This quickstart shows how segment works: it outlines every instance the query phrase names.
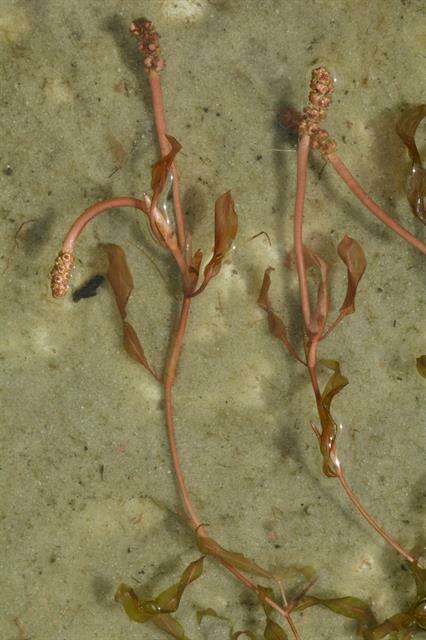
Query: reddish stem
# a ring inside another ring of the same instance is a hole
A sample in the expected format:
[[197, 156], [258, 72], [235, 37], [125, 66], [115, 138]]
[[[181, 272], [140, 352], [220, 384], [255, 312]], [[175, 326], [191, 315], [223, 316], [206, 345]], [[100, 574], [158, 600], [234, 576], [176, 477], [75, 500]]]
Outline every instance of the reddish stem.
[[307, 178], [307, 165], [310, 143], [310, 137], [303, 134], [299, 141], [297, 152], [297, 166], [296, 189], [294, 216], [294, 236], [295, 258], [297, 272], [298, 276], [301, 307], [305, 326], [307, 332], [309, 335], [311, 326], [309, 297], [303, 246], [302, 228], [303, 226], [303, 212]]
[[[170, 144], [167, 139], [166, 135], [167, 131], [164, 106], [163, 95], [159, 73], [152, 69], [148, 74], [150, 84], [155, 125], [161, 153], [163, 157], [170, 151]], [[182, 252], [184, 252], [185, 244], [186, 240], [185, 235], [185, 228], [184, 217], [180, 199], [179, 180], [176, 165], [173, 163], [171, 167], [173, 179], [172, 186], [172, 190], [175, 220], [179, 246]]]
[[74, 222], [67, 234], [62, 245], [62, 252], [73, 253], [75, 243], [78, 237], [88, 223], [95, 217], [113, 208], [126, 207], [130, 207], [135, 208], [148, 214], [148, 210], [144, 202], [138, 199], [127, 197], [118, 197], [111, 199], [100, 201], [91, 206], [81, 213], [79, 217]]
[[407, 230], [390, 217], [386, 212], [373, 201], [350, 172], [339, 156], [335, 153], [331, 153], [326, 157], [338, 174], [341, 177], [352, 192], [367, 209], [393, 231], [405, 240], [411, 245], [426, 255], [426, 244], [414, 236]]
[[385, 531], [380, 526], [377, 522], [368, 512], [363, 506], [350, 487], [343, 472], [343, 468], [339, 465], [337, 468], [337, 477], [343, 489], [354, 506], [365, 519], [375, 530], [381, 537], [410, 563], [414, 563], [415, 559], [402, 547]]

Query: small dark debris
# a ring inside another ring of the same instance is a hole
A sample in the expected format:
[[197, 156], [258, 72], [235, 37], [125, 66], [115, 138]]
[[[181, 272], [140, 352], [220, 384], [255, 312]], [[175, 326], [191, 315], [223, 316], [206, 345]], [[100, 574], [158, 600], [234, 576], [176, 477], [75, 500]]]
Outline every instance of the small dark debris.
[[96, 275], [90, 279], [83, 285], [79, 288], [73, 292], [72, 297], [73, 301], [77, 302], [82, 299], [93, 297], [97, 294], [97, 289], [101, 286], [105, 279], [103, 275]]
[[8, 165], [4, 168], [3, 173], [3, 174], [7, 176], [11, 176], [13, 174], [13, 170], [11, 166], [9, 165]]
[[206, 113], [208, 113], [209, 109], [208, 107], [203, 107], [203, 111]]
[[263, 156], [260, 154], [256, 156], [256, 161], [258, 161], [262, 160]]
[[99, 469], [101, 480], [105, 479], [104, 478], [104, 464], [100, 464]]
[[221, 116], [221, 113], [220, 112], [216, 112], [216, 116], [219, 117]]

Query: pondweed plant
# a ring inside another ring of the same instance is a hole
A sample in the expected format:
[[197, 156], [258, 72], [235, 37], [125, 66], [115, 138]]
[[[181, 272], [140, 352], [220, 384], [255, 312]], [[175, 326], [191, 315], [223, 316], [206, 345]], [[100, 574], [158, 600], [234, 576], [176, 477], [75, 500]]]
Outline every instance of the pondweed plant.
[[[179, 179], [174, 159], [181, 148], [177, 141], [167, 133], [160, 76], [165, 64], [160, 52], [159, 37], [149, 20], [136, 20], [129, 30], [136, 37], [150, 85], [155, 126], [161, 157], [152, 168], [150, 195], [144, 194], [143, 199], [119, 197], [97, 202], [85, 210], [75, 221], [66, 235], [51, 273], [51, 286], [53, 297], [60, 298], [67, 294], [75, 258], [75, 247], [80, 234], [88, 223], [99, 215], [119, 207], [127, 207], [145, 215], [152, 234], [157, 243], [167, 250], [180, 275], [181, 287], [181, 309], [170, 338], [168, 357], [160, 376], [149, 362], [133, 327], [127, 320], [126, 306], [133, 287], [133, 280], [122, 249], [114, 244], [102, 245], [110, 260], [107, 277], [112, 288], [123, 325], [123, 343], [128, 354], [140, 364], [162, 385], [164, 399], [167, 434], [174, 473], [185, 515], [201, 556], [186, 568], [179, 581], [155, 597], [146, 598], [125, 584], [118, 586], [116, 597], [131, 620], [141, 623], [151, 622], [173, 637], [182, 640], [187, 637], [182, 626], [171, 614], [177, 610], [185, 589], [202, 574], [205, 556], [213, 558], [257, 596], [266, 616], [264, 636], [267, 640], [282, 640], [289, 637], [280, 623], [287, 624], [293, 637], [297, 640], [300, 636], [292, 619], [292, 613], [302, 595], [287, 601], [282, 580], [285, 571], [269, 571], [240, 553], [224, 549], [216, 540], [209, 535], [193, 504], [180, 463], [174, 424], [173, 405], [173, 388], [187, 326], [192, 300], [204, 291], [211, 279], [219, 274], [224, 257], [232, 248], [237, 232], [238, 223], [233, 200], [229, 191], [218, 198], [215, 204], [215, 232], [213, 254], [201, 272], [203, 257], [201, 250], [193, 252], [191, 235], [186, 227], [180, 198]], [[362, 603], [350, 598], [340, 602], [334, 600], [330, 607], [350, 617], [359, 619]], [[252, 581], [251, 574], [275, 584], [280, 597], [275, 596], [270, 586], [262, 586]], [[289, 572], [298, 571], [307, 578], [303, 595], [314, 580], [311, 572], [304, 568], [296, 569], [292, 567]], [[254, 637], [250, 631], [230, 631], [234, 640], [243, 635]], [[211, 609], [206, 609], [200, 616], [214, 614]], [[93, 288], [90, 283], [87, 295], [93, 295]], [[168, 200], [169, 191], [172, 196], [172, 211]], [[274, 614], [280, 622], [273, 619]]]
[[[361, 630], [366, 640], [377, 640], [393, 634], [393, 638], [410, 638], [417, 630], [426, 629], [426, 556], [416, 557], [385, 531], [361, 503], [349, 484], [344, 471], [342, 462], [337, 453], [337, 438], [340, 428], [330, 411], [333, 399], [349, 382], [342, 373], [339, 362], [335, 360], [318, 360], [318, 350], [321, 342], [329, 337], [343, 319], [354, 312], [357, 288], [366, 268], [366, 259], [360, 244], [346, 234], [338, 245], [337, 252], [347, 269], [347, 286], [345, 298], [336, 317], [329, 322], [329, 306], [328, 265], [322, 258], [303, 244], [303, 227], [304, 205], [307, 180], [307, 163], [310, 148], [317, 149], [363, 205], [389, 228], [422, 253], [426, 254], [426, 245], [394, 220], [374, 202], [357, 181], [338, 155], [335, 142], [321, 126], [331, 102], [333, 83], [331, 76], [324, 67], [313, 70], [308, 105], [301, 115], [288, 109], [283, 117], [283, 123], [298, 132], [296, 191], [293, 228], [295, 261], [298, 278], [300, 304], [303, 321], [302, 327], [304, 354], [300, 356], [289, 340], [285, 325], [273, 310], [269, 297], [272, 267], [266, 269], [258, 301], [259, 306], [266, 311], [270, 333], [281, 341], [293, 358], [306, 367], [316, 404], [319, 426], [311, 422], [311, 427], [318, 441], [323, 461], [323, 473], [328, 477], [337, 479], [348, 498], [357, 511], [378, 534], [407, 562], [415, 578], [417, 589], [416, 600], [409, 609], [396, 615], [379, 625], [369, 624]], [[399, 122], [399, 134], [405, 141], [414, 164], [421, 165], [414, 141], [414, 134], [418, 124], [424, 115], [424, 108], [416, 108]], [[416, 187], [411, 186], [409, 200], [415, 214], [420, 218], [423, 204], [423, 190], [418, 181]], [[308, 282], [308, 271], [311, 267], [317, 271], [319, 283], [314, 301]], [[320, 389], [318, 371], [319, 363], [330, 369], [332, 373], [324, 389]], [[298, 605], [299, 609], [316, 604], [315, 599], [307, 598]]]

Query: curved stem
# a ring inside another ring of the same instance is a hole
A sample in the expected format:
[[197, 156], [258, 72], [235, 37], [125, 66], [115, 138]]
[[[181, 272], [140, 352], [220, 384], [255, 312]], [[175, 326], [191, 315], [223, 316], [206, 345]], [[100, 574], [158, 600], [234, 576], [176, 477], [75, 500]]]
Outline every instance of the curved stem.
[[[163, 157], [170, 151], [170, 145], [166, 136], [167, 131], [162, 90], [159, 73], [154, 70], [150, 70], [148, 75], [150, 84], [155, 125], [161, 153]], [[178, 240], [180, 249], [183, 253], [185, 246], [185, 228], [184, 217], [180, 199], [179, 180], [176, 165], [173, 163], [171, 168], [173, 177], [172, 190], [174, 210]]]
[[166, 366], [164, 382], [164, 393], [166, 409], [166, 420], [168, 441], [174, 470], [179, 490], [187, 516], [193, 529], [197, 530], [202, 524], [192, 504], [181, 467], [177, 448], [173, 416], [172, 390], [175, 378], [180, 355], [182, 349], [184, 336], [189, 315], [191, 299], [184, 295], [180, 316], [178, 321], [178, 325], [172, 336], [171, 340], [169, 357]]
[[299, 141], [297, 152], [297, 167], [296, 190], [294, 214], [294, 242], [296, 267], [298, 276], [301, 307], [306, 330], [309, 334], [310, 328], [310, 310], [308, 289], [303, 247], [303, 239], [302, 234], [304, 201], [305, 197], [307, 176], [307, 164], [310, 142], [310, 137], [304, 134]]
[[131, 207], [142, 211], [148, 215], [148, 211], [147, 207], [143, 201], [138, 199], [126, 197], [118, 197], [101, 201], [100, 201], [91, 206], [84, 211], [80, 215], [74, 222], [71, 228], [68, 232], [62, 244], [62, 251], [66, 253], [72, 253], [74, 249], [74, 245], [77, 239], [87, 224], [95, 217], [113, 208], [126, 207]]
[[415, 559], [396, 542], [387, 532], [383, 530], [377, 522], [368, 512], [363, 506], [350, 487], [343, 472], [341, 465], [338, 469], [337, 477], [341, 485], [351, 502], [357, 510], [382, 538], [410, 563], [414, 563]]
[[352, 192], [358, 199], [371, 213], [385, 224], [389, 228], [405, 240], [411, 245], [426, 255], [426, 244], [414, 236], [407, 230], [390, 217], [385, 211], [374, 202], [364, 190], [337, 154], [333, 153], [327, 156], [327, 159]]

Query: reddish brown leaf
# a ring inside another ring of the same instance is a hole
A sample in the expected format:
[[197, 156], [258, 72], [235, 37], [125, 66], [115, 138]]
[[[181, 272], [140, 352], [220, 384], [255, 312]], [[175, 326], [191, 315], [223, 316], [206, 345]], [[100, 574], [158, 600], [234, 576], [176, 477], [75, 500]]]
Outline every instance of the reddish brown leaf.
[[231, 250], [238, 230], [238, 220], [230, 190], [220, 196], [216, 201], [215, 206], [215, 239], [213, 252], [213, 256], [205, 268], [204, 273], [205, 284], [213, 277], [219, 273], [224, 256]]
[[426, 223], [426, 210], [424, 204], [424, 198], [426, 194], [426, 170], [423, 168], [421, 159], [415, 141], [415, 137], [416, 131], [422, 119], [426, 117], [426, 104], [408, 106], [403, 113], [397, 123], [396, 130], [398, 134], [406, 146], [412, 162], [411, 173], [408, 183], [407, 195], [413, 214], [424, 223]]
[[158, 161], [152, 166], [151, 173], [152, 203], [154, 206], [157, 202], [159, 197], [167, 182], [168, 175], [171, 169], [175, 157], [182, 147], [176, 139], [167, 135], [167, 138], [171, 146], [169, 153]]
[[329, 308], [328, 287], [327, 281], [328, 275], [328, 265], [323, 259], [307, 247], [303, 246], [304, 254], [307, 267], [313, 267], [317, 269], [320, 275], [320, 281], [317, 292], [317, 300], [315, 309], [312, 320], [312, 325], [310, 329], [312, 333], [322, 333], [323, 328], [327, 317]]
[[109, 266], [106, 276], [112, 288], [116, 302], [123, 324], [123, 344], [126, 351], [133, 359], [141, 365], [158, 380], [158, 376], [149, 364], [145, 355], [143, 348], [133, 327], [126, 319], [127, 315], [126, 309], [129, 298], [133, 289], [133, 279], [126, 260], [125, 254], [122, 248], [114, 244], [101, 244], [100, 246], [104, 249], [108, 256]]
[[366, 261], [364, 253], [360, 245], [346, 234], [339, 244], [337, 250], [339, 256], [345, 264], [347, 268], [347, 290], [345, 299], [340, 309], [340, 316], [351, 314], [355, 311], [355, 297], [358, 285], [366, 269]]
[[287, 332], [283, 321], [273, 311], [269, 299], [269, 290], [271, 283], [270, 272], [274, 270], [272, 267], [268, 267], [265, 272], [260, 292], [258, 297], [257, 304], [267, 313], [269, 330], [272, 335], [281, 341], [293, 357], [303, 364], [306, 364], [298, 355], [295, 349], [287, 337]]
[[167, 633], [169, 635], [177, 640], [189, 640], [188, 636], [186, 636], [183, 628], [181, 624], [174, 618], [168, 614], [159, 614], [152, 618], [152, 622], [160, 629]]
[[144, 353], [143, 348], [133, 327], [129, 322], [123, 320], [123, 344], [126, 351], [130, 357], [143, 366], [157, 379], [159, 379], [157, 375], [151, 367]]
[[113, 290], [119, 312], [123, 320], [126, 318], [126, 310], [127, 303], [134, 286], [133, 279], [127, 264], [125, 254], [122, 248], [114, 244], [101, 244], [101, 246], [107, 254], [109, 262], [109, 266], [107, 274], [107, 278]]

